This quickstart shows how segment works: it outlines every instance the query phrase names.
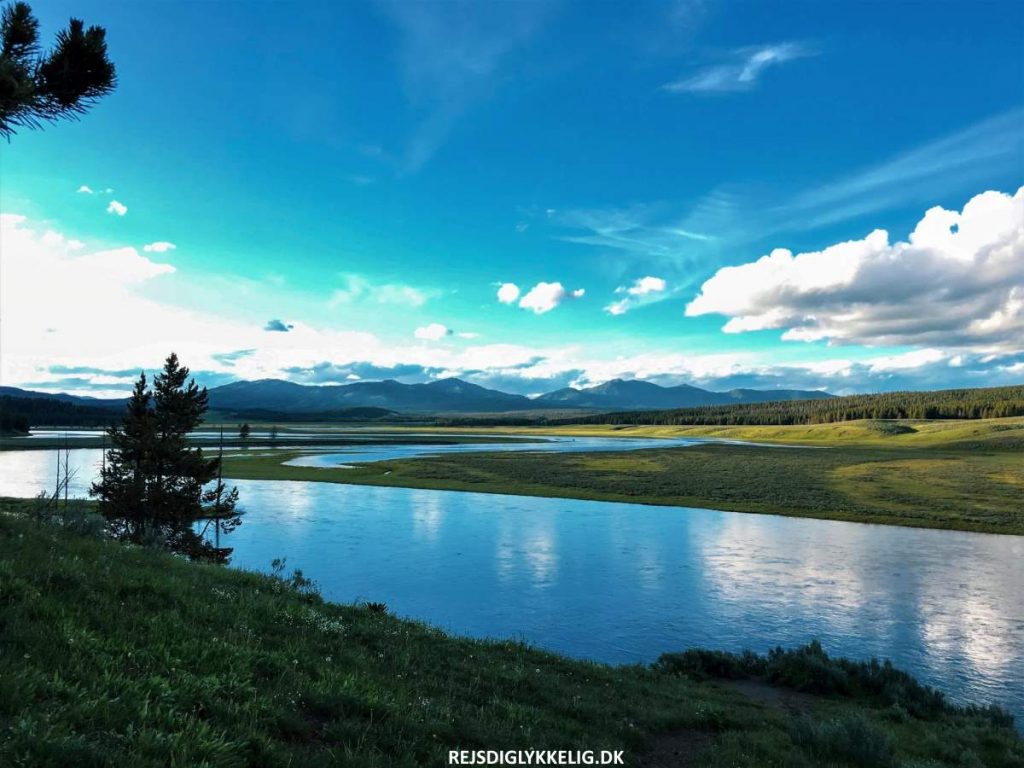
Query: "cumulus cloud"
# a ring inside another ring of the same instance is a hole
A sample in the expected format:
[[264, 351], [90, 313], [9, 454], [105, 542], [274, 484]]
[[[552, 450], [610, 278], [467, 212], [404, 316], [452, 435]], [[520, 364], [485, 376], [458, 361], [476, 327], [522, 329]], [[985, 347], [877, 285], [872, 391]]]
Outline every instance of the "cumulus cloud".
[[633, 285], [628, 287], [621, 287], [616, 290], [620, 293], [626, 293], [632, 296], [641, 296], [664, 291], [666, 288], [666, 281], [662, 278], [650, 276], [645, 276], [634, 281]]
[[83, 184], [78, 188], [77, 193], [88, 194], [90, 195], [95, 193], [89, 186]]
[[543, 314], [554, 309], [567, 299], [577, 299], [583, 297], [585, 290], [581, 288], [571, 291], [566, 290], [560, 282], [539, 282], [519, 301], [519, 307], [531, 311], [537, 314]]
[[647, 276], [636, 279], [631, 286], [620, 286], [615, 290], [615, 294], [624, 294], [625, 297], [606, 306], [604, 311], [616, 316], [624, 314], [636, 306], [652, 302], [660, 299], [666, 290], [667, 284], [663, 278], [651, 276]]
[[[535, 394], [568, 385], [585, 386], [617, 378], [639, 378], [662, 384], [689, 383], [718, 391], [734, 387], [823, 389], [840, 394], [861, 391], [1019, 384], [1024, 373], [1024, 352], [948, 348], [932, 343], [899, 355], [884, 349], [873, 356], [852, 346], [823, 359], [820, 347], [806, 348], [806, 357], [779, 364], [773, 351], [692, 354], [654, 347], [643, 351], [587, 342], [532, 345], [524, 343], [488, 343], [426, 344], [411, 338], [383, 338], [368, 332], [313, 326], [293, 318], [290, 332], [265, 332], [263, 317], [310, 299], [308, 294], [287, 295], [288, 287], [275, 287], [273, 293], [245, 305], [265, 314], [236, 318], [219, 315], [215, 302], [194, 303], [195, 294], [210, 283], [211, 275], [179, 272], [130, 248], [75, 252], [63, 236], [20, 216], [0, 215], [0, 303], [4, 307], [2, 373], [4, 383], [56, 391], [62, 390], [102, 396], [124, 396], [130, 388], [131, 371], [156, 369], [172, 348], [209, 384], [235, 379], [281, 378], [322, 384], [383, 377], [422, 382], [451, 375], [520, 394]], [[189, 295], [194, 300], [190, 307], [176, 305], [173, 297]]]
[[165, 241], [158, 241], [144, 245], [143, 250], [146, 252], [151, 252], [162, 253], [176, 249], [176, 245], [173, 243]]
[[515, 302], [520, 297], [520, 289], [515, 283], [502, 283], [497, 292], [497, 297], [500, 303], [510, 304]]
[[454, 332], [444, 325], [439, 323], [432, 323], [425, 326], [416, 328], [414, 332], [414, 337], [421, 340], [437, 341], [450, 335]]
[[111, 200], [107, 207], [107, 212], [119, 216], [123, 216], [128, 212], [128, 207], [116, 200]]
[[263, 329], [264, 331], [273, 332], [289, 332], [294, 328], [294, 324], [289, 324], [279, 319], [270, 319], [265, 325]]
[[796, 254], [780, 248], [752, 263], [723, 268], [702, 285], [699, 295], [687, 306], [686, 315], [722, 314], [730, 318], [722, 330], [729, 333], [773, 329], [784, 330], [783, 339], [869, 345], [908, 345], [998, 351], [1024, 350], [1024, 186], [1013, 195], [990, 191], [973, 197], [960, 212], [934, 207], [927, 211], [907, 240], [890, 243], [887, 231], [876, 230], [863, 239], [835, 244], [821, 251]]
[[691, 75], [664, 85], [663, 90], [674, 93], [699, 92], [721, 92], [750, 90], [755, 86], [762, 73], [767, 69], [786, 62], [815, 55], [815, 51], [805, 45], [791, 42], [744, 48], [734, 51], [730, 60], [724, 63], [705, 68]]

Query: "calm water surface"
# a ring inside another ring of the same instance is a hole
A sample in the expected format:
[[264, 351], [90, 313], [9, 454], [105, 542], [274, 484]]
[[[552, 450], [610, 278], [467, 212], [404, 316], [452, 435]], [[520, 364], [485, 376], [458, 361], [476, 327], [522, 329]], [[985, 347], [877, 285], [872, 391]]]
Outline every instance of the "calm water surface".
[[[365, 599], [386, 602], [393, 612], [431, 622], [454, 632], [480, 637], [515, 637], [574, 656], [618, 663], [654, 660], [662, 652], [698, 646], [735, 650], [797, 645], [818, 637], [830, 652], [860, 658], [886, 657], [961, 701], [998, 702], [1024, 720], [1024, 538], [614, 503], [296, 482], [238, 481], [246, 521], [229, 539], [237, 566], [267, 571], [272, 558], [283, 557], [318, 582], [327, 598], [342, 601]], [[0, 452], [0, 495], [32, 496], [52, 482], [56, 455], [50, 451]], [[79, 492], [87, 486], [99, 462], [99, 450], [71, 451]]]

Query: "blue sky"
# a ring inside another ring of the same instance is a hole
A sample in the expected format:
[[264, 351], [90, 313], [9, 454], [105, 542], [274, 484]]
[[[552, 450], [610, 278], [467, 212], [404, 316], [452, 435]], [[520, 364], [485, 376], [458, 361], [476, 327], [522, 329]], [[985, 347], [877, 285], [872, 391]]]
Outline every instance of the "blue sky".
[[[1024, 196], [1024, 6], [1017, 2], [761, 3], [712, 0], [669, 3], [100, 3], [76, 1], [35, 3], [47, 39], [72, 14], [106, 27], [119, 88], [81, 120], [18, 135], [0, 150], [0, 207], [5, 214], [3, 384], [106, 394], [122, 390], [136, 367], [153, 367], [172, 345], [210, 385], [236, 378], [279, 377], [322, 384], [391, 376], [411, 382], [452, 375], [526, 394], [620, 376], [712, 386], [807, 386], [839, 392], [1024, 382]], [[519, 289], [511, 302], [496, 296], [506, 282]], [[779, 248], [800, 256], [757, 261]], [[925, 213], [939, 205], [955, 219]]]

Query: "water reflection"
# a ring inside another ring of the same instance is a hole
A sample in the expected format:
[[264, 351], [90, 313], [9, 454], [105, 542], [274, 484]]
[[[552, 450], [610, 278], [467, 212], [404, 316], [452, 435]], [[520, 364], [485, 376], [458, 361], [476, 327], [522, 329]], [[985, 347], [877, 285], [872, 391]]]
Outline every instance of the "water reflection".
[[[758, 651], [820, 639], [831, 652], [858, 658], [885, 657], [960, 699], [1002, 703], [1024, 718], [1024, 538], [613, 503], [295, 482], [239, 481], [245, 523], [225, 541], [234, 548], [236, 566], [265, 570], [279, 556], [318, 582], [327, 597], [337, 600], [378, 599], [400, 614], [423, 619], [455, 632], [482, 637], [515, 637], [576, 656], [615, 662], [651, 661], [663, 652], [695, 646]], [[54, 477], [54, 452], [0, 453], [0, 495], [32, 496]], [[79, 450], [70, 454], [80, 472], [72, 492], [82, 492], [99, 461], [99, 451]]]

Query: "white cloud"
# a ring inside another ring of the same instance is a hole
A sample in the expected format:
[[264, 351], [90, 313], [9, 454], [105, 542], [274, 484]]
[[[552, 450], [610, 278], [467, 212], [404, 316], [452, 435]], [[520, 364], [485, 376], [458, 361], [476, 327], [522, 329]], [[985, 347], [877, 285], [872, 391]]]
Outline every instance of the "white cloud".
[[81, 185], [77, 191], [79, 193], [88, 194], [90, 195], [95, 193], [89, 186], [85, 185]]
[[666, 291], [667, 283], [662, 277], [646, 276], [636, 279], [631, 286], [619, 286], [614, 293], [627, 295], [625, 297], [606, 306], [605, 311], [614, 316], [623, 315], [634, 307], [649, 303], [663, 298], [662, 294]]
[[722, 330], [730, 333], [783, 328], [783, 339], [873, 345], [910, 345], [1015, 351], [1024, 349], [1024, 186], [1014, 196], [990, 191], [973, 197], [960, 212], [934, 207], [927, 211], [906, 242], [890, 243], [886, 231], [876, 230], [863, 239], [836, 244], [821, 251], [797, 254], [780, 248], [752, 263], [723, 268], [703, 284], [699, 295], [687, 306], [686, 315], [722, 314], [730, 318]]
[[[779, 363], [777, 350], [695, 355], [657, 347], [657, 342], [635, 339], [629, 347], [585, 342], [535, 346], [517, 343], [436, 344], [332, 327], [315, 327], [291, 314], [309, 296], [278, 286], [264, 296], [254, 294], [234, 309], [248, 314], [224, 317], [214, 302], [197, 303], [194, 310], [174, 303], [203, 290], [214, 279], [237, 285], [238, 277], [180, 272], [129, 247], [77, 253], [63, 236], [20, 216], [0, 215], [0, 303], [4, 308], [2, 373], [4, 384], [101, 396], [125, 395], [135, 370], [156, 367], [171, 349], [207, 380], [278, 378], [304, 379], [301, 370], [341, 370], [340, 380], [413, 377], [424, 381], [443, 372], [509, 391], [537, 393], [569, 385], [589, 385], [615, 378], [642, 378], [664, 384], [687, 382], [715, 390], [735, 387], [827, 389], [838, 393], [884, 389], [1018, 384], [1024, 368], [1024, 353], [978, 352], [932, 344], [899, 355], [885, 349], [868, 359], [851, 347], [846, 356], [821, 359], [820, 348], [790, 347], [806, 358]], [[267, 317], [279, 317], [287, 311], [287, 333], [265, 332]]]
[[444, 325], [439, 323], [432, 323], [425, 326], [416, 328], [414, 332], [414, 337], [422, 340], [437, 341], [446, 337], [452, 335], [453, 331]]
[[790, 61], [815, 55], [813, 50], [804, 45], [792, 42], [740, 49], [733, 52], [731, 60], [725, 63], [711, 66], [684, 78], [665, 84], [662, 89], [674, 93], [697, 92], [720, 92], [749, 90], [755, 86], [760, 76], [766, 69]]
[[497, 292], [497, 298], [502, 303], [509, 304], [513, 303], [519, 298], [520, 290], [516, 284], [512, 283], [502, 283]]
[[481, 334], [477, 332], [460, 332], [456, 335], [460, 338], [471, 340], [476, 339], [481, 337]]
[[123, 216], [128, 212], [128, 207], [116, 200], [111, 200], [106, 209], [108, 213], [116, 214], [118, 216]]
[[666, 281], [662, 278], [650, 276], [646, 276], [636, 280], [632, 286], [626, 287], [620, 287], [616, 292], [624, 292], [632, 296], [641, 296], [653, 293], [661, 292], [666, 289]]
[[176, 250], [176, 245], [173, 243], [165, 241], [158, 241], [144, 245], [143, 250], [147, 252], [163, 253], [172, 250]]
[[605, 311], [614, 316], [624, 315], [631, 307], [630, 301], [627, 299], [621, 299], [621, 300], [613, 302], [605, 307]]
[[346, 286], [333, 291], [328, 302], [331, 307], [363, 301], [379, 304], [402, 305], [413, 307], [421, 307], [437, 293], [406, 285], [389, 283], [375, 284], [360, 275], [345, 275]]
[[585, 292], [582, 288], [568, 292], [560, 282], [540, 282], [531, 289], [519, 302], [520, 308], [532, 311], [536, 314], [542, 314], [552, 310], [568, 299], [574, 299], [581, 298]]
[[117, 281], [124, 285], [144, 282], [160, 275], [171, 274], [176, 271], [172, 265], [154, 262], [138, 253], [135, 248], [124, 247], [116, 249], [101, 251], [77, 257], [67, 264], [69, 271], [86, 270], [95, 276]]

